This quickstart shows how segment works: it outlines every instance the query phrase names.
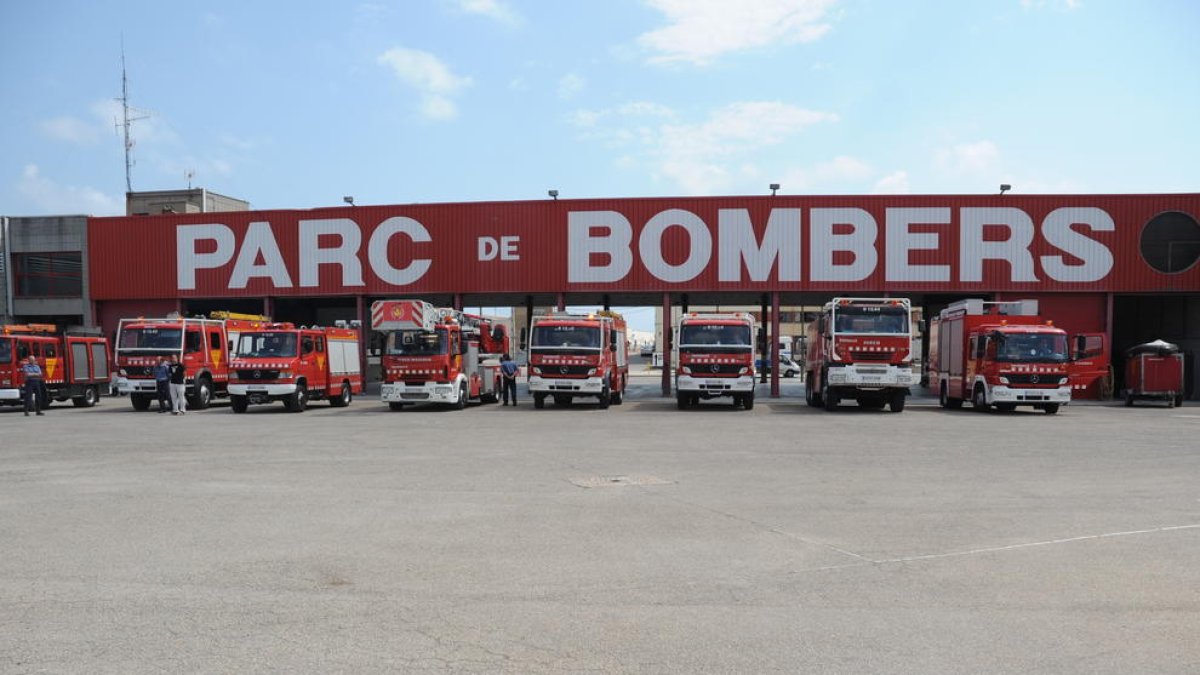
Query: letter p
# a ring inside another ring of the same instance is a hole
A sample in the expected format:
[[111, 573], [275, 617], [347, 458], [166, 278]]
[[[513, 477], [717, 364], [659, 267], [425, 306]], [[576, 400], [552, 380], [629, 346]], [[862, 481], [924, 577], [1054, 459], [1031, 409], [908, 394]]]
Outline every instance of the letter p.
[[[216, 269], [228, 263], [233, 259], [235, 248], [235, 239], [233, 231], [227, 226], [220, 224], [202, 224], [198, 225], [181, 225], [176, 227], [177, 251], [176, 258], [178, 290], [196, 290], [196, 271], [200, 269]], [[212, 252], [204, 253], [197, 252], [197, 243], [203, 240], [215, 242], [216, 246]]]

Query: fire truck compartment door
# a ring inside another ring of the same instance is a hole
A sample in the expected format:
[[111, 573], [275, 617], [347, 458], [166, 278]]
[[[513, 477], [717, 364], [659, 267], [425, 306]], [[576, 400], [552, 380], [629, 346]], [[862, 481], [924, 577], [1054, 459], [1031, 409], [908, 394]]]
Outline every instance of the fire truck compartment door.
[[89, 374], [88, 352], [86, 344], [81, 342], [71, 342], [69, 347], [71, 362], [71, 380], [75, 382], [82, 382], [90, 379]]

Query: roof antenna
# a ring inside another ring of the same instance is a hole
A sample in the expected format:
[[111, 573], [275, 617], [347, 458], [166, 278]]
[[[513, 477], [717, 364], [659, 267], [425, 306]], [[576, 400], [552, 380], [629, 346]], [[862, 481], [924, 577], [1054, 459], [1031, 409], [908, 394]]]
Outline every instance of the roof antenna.
[[127, 194], [132, 192], [131, 179], [131, 170], [133, 165], [132, 152], [135, 143], [131, 136], [131, 124], [136, 121], [148, 118], [149, 114], [132, 117], [128, 99], [126, 68], [123, 35], [121, 39], [122, 87], [122, 96], [116, 100], [122, 104], [123, 120], [114, 124], [123, 131], [125, 162], [125, 171]]

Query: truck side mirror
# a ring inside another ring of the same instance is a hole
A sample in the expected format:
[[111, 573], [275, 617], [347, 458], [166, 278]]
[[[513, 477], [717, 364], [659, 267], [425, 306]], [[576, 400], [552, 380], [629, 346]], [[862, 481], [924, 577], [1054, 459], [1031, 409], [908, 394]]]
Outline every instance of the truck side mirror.
[[528, 334], [528, 330], [526, 327], [522, 327], [520, 331], [519, 343], [519, 347], [522, 351], [526, 350], [527, 346]]
[[494, 342], [501, 342], [506, 336], [506, 327], [502, 324], [498, 324], [493, 327], [491, 338]]
[[614, 329], [610, 329], [609, 334], [609, 341], [610, 345], [615, 345], [618, 339], [617, 331]]

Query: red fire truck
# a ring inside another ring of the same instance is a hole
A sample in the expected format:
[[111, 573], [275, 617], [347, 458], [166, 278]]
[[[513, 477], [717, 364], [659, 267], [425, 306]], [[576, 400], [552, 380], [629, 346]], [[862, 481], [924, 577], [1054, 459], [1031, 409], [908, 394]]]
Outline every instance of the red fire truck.
[[24, 377], [20, 369], [21, 363], [30, 355], [34, 356], [42, 370], [47, 399], [41, 405], [49, 405], [50, 400], [63, 401], [70, 399], [75, 407], [92, 407], [99, 401], [101, 387], [108, 385], [110, 374], [109, 344], [106, 338], [97, 335], [58, 333], [53, 324], [0, 325], [0, 404], [21, 405]]
[[404, 406], [417, 403], [444, 403], [462, 410], [470, 400], [495, 403], [498, 399], [500, 388], [500, 356], [509, 351], [508, 326], [498, 320], [468, 314], [449, 308], [438, 308], [421, 300], [383, 300], [372, 304], [372, 329], [388, 333], [381, 362], [383, 379], [381, 398], [394, 411], [402, 410]]
[[267, 317], [214, 311], [208, 318], [167, 317], [122, 319], [119, 323], [115, 356], [120, 378], [118, 385], [121, 394], [129, 394], [133, 407], [140, 411], [147, 410], [155, 397], [156, 387], [153, 369], [159, 357], [176, 356], [185, 367], [189, 409], [206, 409], [212, 398], [228, 394], [229, 364], [238, 335], [243, 331], [257, 329], [270, 321]]
[[546, 396], [552, 396], [556, 405], [569, 405], [576, 396], [597, 397], [601, 408], [606, 408], [611, 404], [621, 404], [628, 379], [628, 363], [625, 320], [617, 314], [601, 312], [584, 315], [554, 313], [533, 317], [530, 328], [528, 385], [536, 408], [544, 408]]
[[235, 413], [245, 413], [249, 405], [282, 401], [286, 409], [292, 412], [303, 412], [310, 400], [325, 399], [334, 407], [347, 407], [355, 394], [362, 394], [363, 384], [358, 331], [348, 327], [298, 327], [291, 323], [268, 323], [256, 329], [242, 332], [238, 338], [230, 366], [228, 388], [232, 409]]
[[753, 409], [755, 384], [754, 353], [755, 322], [749, 314], [739, 312], [730, 314], [692, 313], [681, 316], [675, 328], [674, 361], [677, 365], [675, 382], [677, 406], [681, 410], [698, 404], [700, 400], [721, 397], [730, 397], [735, 407]]
[[931, 367], [935, 368], [940, 404], [946, 408], [958, 408], [968, 399], [976, 410], [985, 411], [993, 407], [1002, 411], [1010, 411], [1019, 406], [1031, 406], [1051, 414], [1057, 413], [1060, 407], [1070, 402], [1072, 393], [1068, 370], [1070, 359], [1068, 336], [1066, 332], [1040, 317], [1036, 300], [989, 302], [979, 299], [968, 299], [949, 305], [931, 324], [931, 345], [936, 343], [936, 351], [931, 351]]
[[879, 409], [887, 405], [893, 413], [903, 411], [911, 386], [917, 384], [920, 375], [912, 370], [911, 304], [907, 298], [835, 298], [825, 305], [817, 321], [811, 322], [808, 330], [806, 367], [806, 403], [834, 411], [842, 399], [855, 399], [861, 408]]

